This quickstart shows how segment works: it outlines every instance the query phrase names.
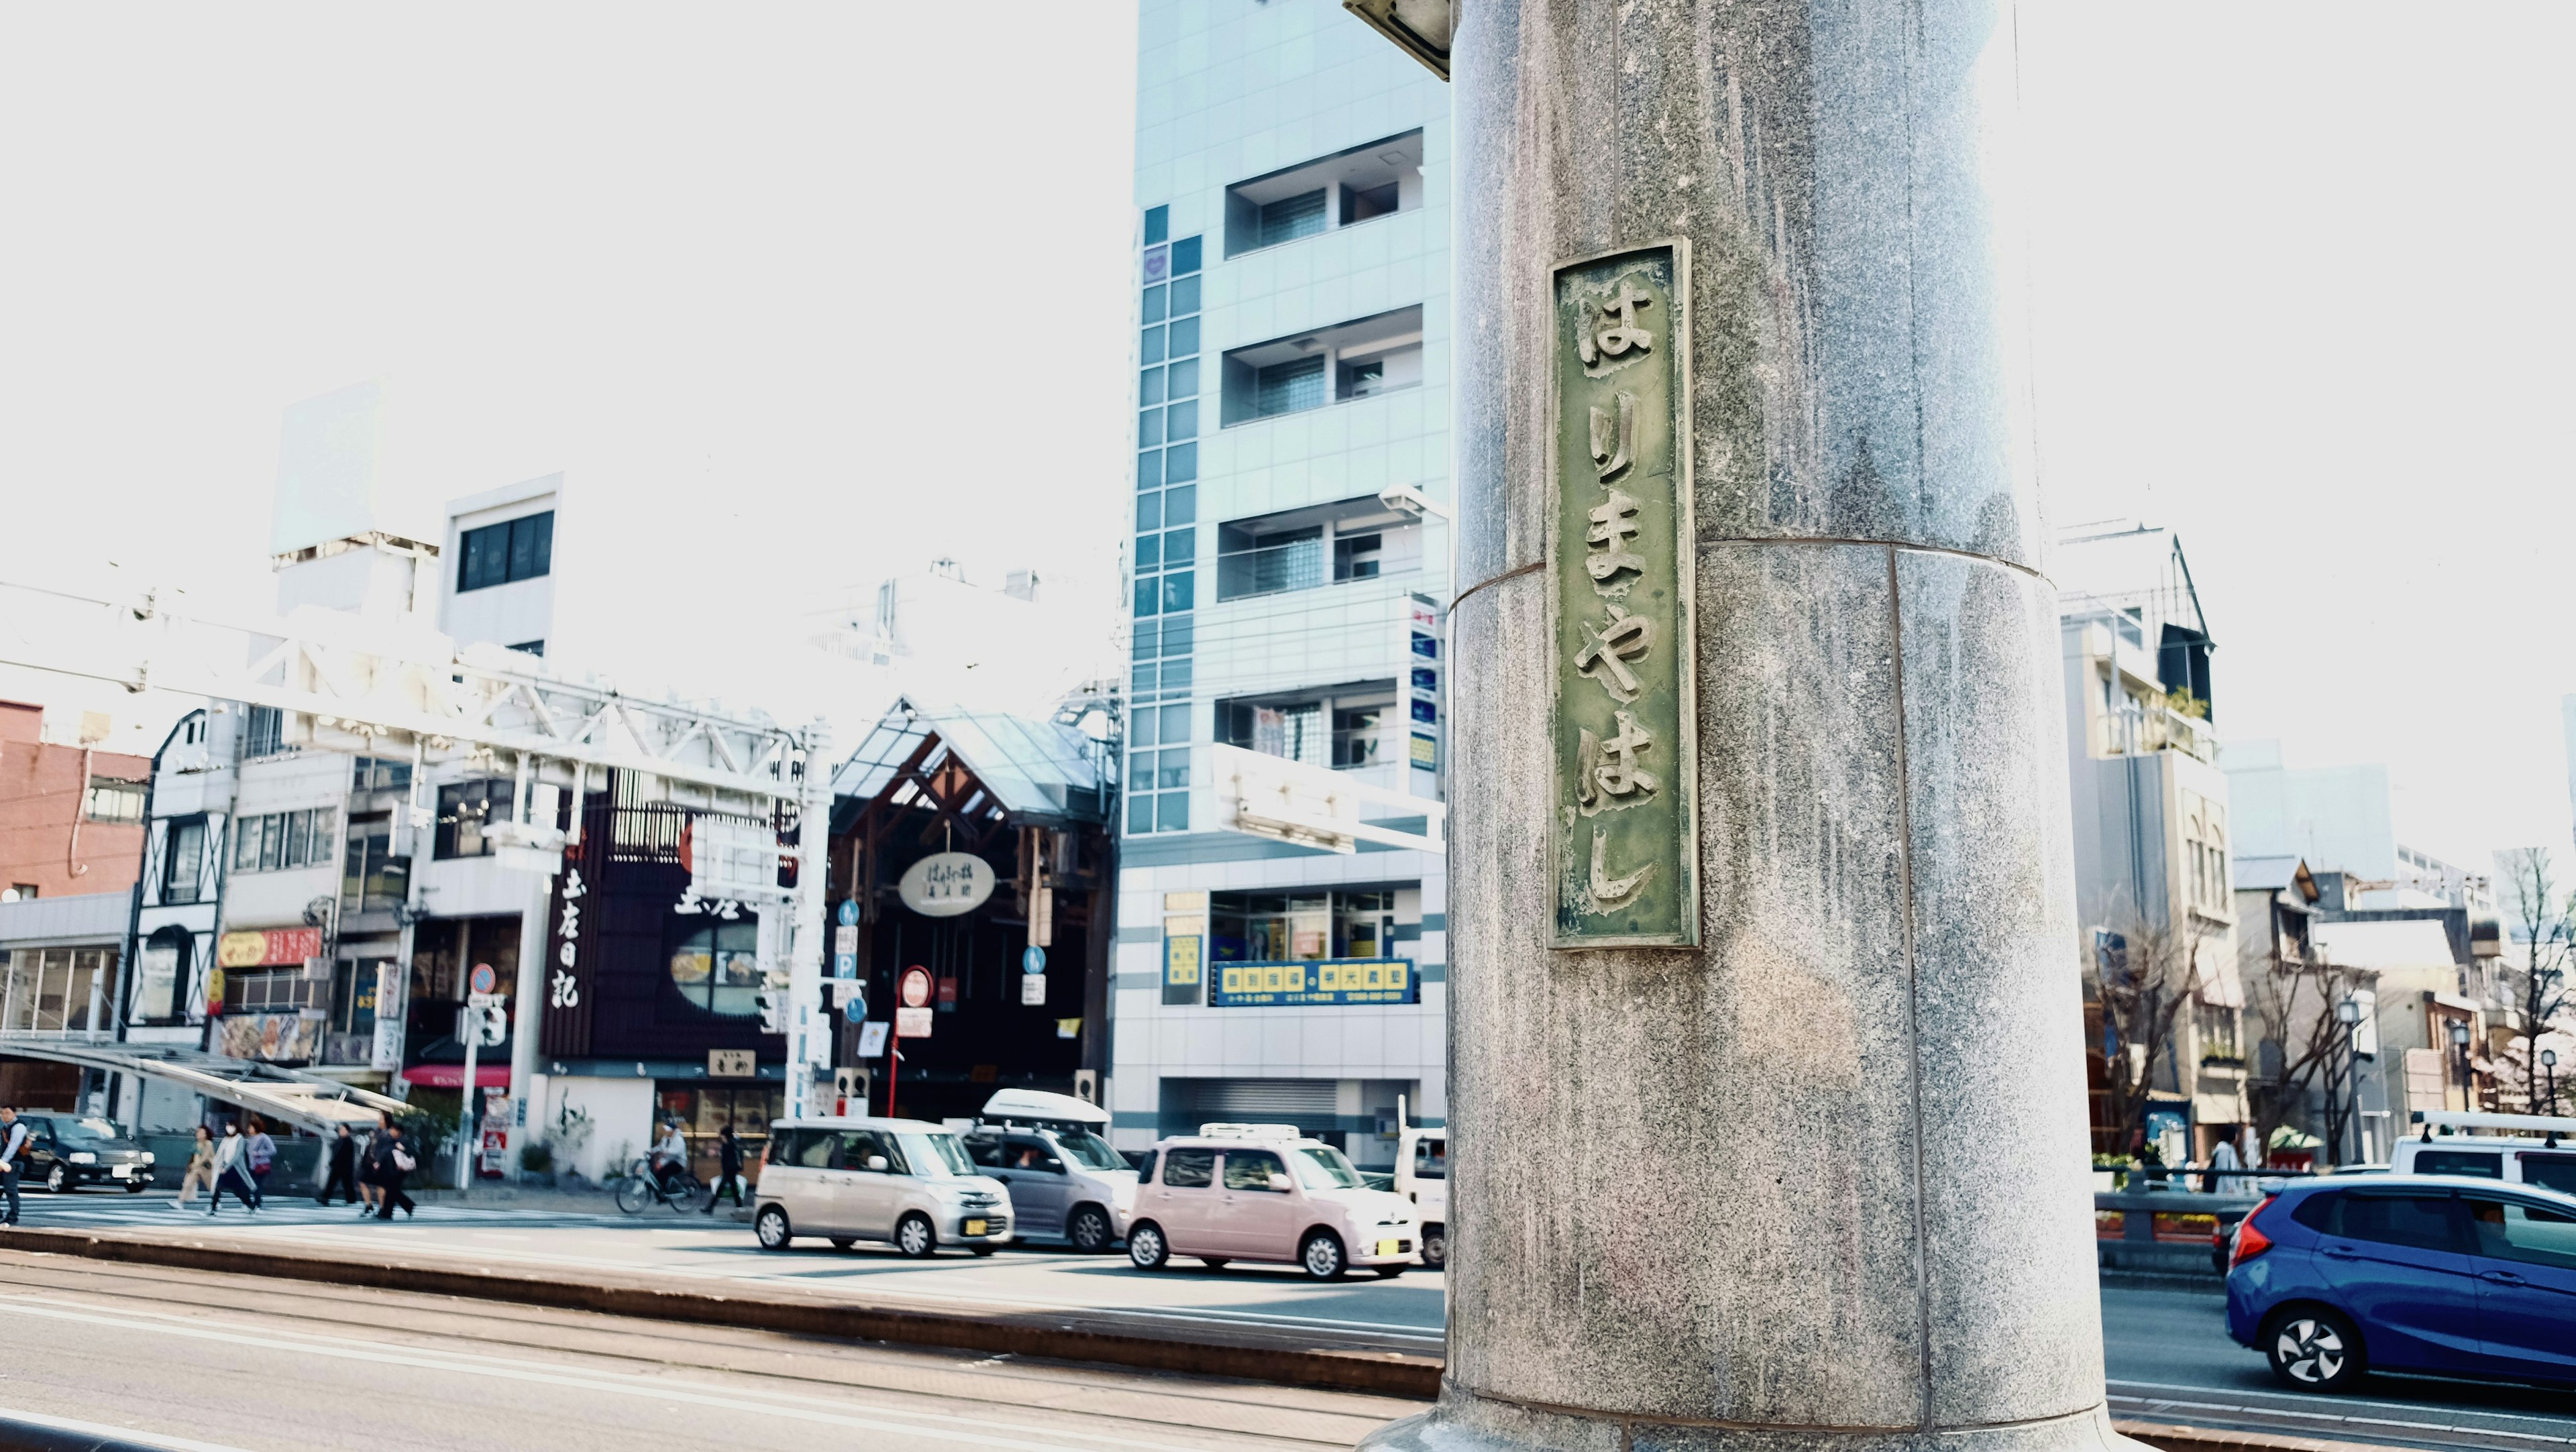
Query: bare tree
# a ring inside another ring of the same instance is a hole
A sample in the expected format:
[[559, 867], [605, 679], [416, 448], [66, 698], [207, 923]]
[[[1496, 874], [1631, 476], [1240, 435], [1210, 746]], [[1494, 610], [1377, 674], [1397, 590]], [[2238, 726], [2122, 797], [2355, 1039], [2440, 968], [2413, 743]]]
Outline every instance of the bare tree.
[[[2362, 984], [2350, 970], [2323, 960], [2312, 948], [2303, 959], [2283, 955], [2277, 934], [2263, 970], [2245, 975], [2248, 1006], [2257, 1037], [2256, 1072], [2248, 1078], [2258, 1146], [2267, 1152], [2276, 1129], [2296, 1117], [2313, 1088], [2323, 1088], [2323, 1128], [2330, 1162], [2340, 1163], [2352, 1109], [2349, 1076], [2352, 1071], [2346, 1031], [2335, 1015], [2335, 1006]], [[2267, 1045], [2278, 1054], [2277, 1073], [2263, 1052]]]
[[[2120, 932], [2100, 934], [2087, 986], [2101, 1013], [2106, 1038], [2105, 1071], [2112, 1144], [2121, 1153], [2138, 1139], [2161, 1063], [2170, 1063], [2175, 1024], [2203, 981], [2198, 961], [2204, 930], [2155, 925], [2133, 915]], [[2191, 1076], [2175, 1064], [2175, 1086], [2187, 1090]]]
[[2576, 958], [2576, 894], [2562, 895], [2546, 848], [2523, 848], [2497, 854], [2511, 897], [2516, 935], [2527, 950], [2527, 961], [2519, 970], [2514, 996], [2523, 1032], [2504, 1053], [2505, 1066], [2518, 1075], [2525, 1103], [2535, 1112], [2554, 1112], [2555, 1105], [2543, 1106], [2550, 1086], [2537, 1060], [2541, 1037], [2556, 1028], [2569, 1007], [2567, 987], [2571, 958]]

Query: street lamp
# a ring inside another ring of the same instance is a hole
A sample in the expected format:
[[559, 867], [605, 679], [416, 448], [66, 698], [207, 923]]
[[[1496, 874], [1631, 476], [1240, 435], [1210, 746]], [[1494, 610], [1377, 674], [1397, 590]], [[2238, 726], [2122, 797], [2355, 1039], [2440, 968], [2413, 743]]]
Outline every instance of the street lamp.
[[2449, 1029], [2449, 1035], [2458, 1053], [2462, 1071], [2464, 1111], [2475, 1111], [2473, 1080], [2469, 1052], [2470, 1030], [2466, 1021], [2452, 1020]]
[[[2360, 1004], [2356, 998], [2347, 995], [2335, 1004], [2335, 1017], [2345, 1032], [2347, 1052], [2347, 1092], [2350, 1103], [2349, 1115], [2354, 1149], [2353, 1163], [2366, 1163], [2368, 1158], [2362, 1130], [2358, 1070], [2357, 1031], [2361, 1016]], [[2340, 1152], [2340, 1136], [2336, 1148]]]
[[2540, 1053], [2540, 1061], [2545, 1071], [2546, 1093], [2546, 1113], [2555, 1115], [2557, 1106], [2557, 1099], [2554, 1081], [2554, 1067], [2557, 1061], [2557, 1055], [2554, 1049], [2543, 1049]]

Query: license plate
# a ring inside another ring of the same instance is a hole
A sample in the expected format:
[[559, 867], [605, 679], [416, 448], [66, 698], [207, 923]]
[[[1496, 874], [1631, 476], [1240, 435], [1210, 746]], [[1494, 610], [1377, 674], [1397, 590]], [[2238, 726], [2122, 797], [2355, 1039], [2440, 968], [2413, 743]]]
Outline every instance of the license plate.
[[1392, 1257], [1399, 1254], [1399, 1241], [1392, 1239], [1385, 1239], [1376, 1242], [1375, 1255], [1382, 1257]]
[[133, 1167], [122, 1165], [110, 1167], [110, 1174], [116, 1178], [128, 1178], [133, 1172]]
[[963, 1234], [970, 1236], [981, 1236], [988, 1233], [988, 1221], [984, 1219], [969, 1219], [963, 1222]]

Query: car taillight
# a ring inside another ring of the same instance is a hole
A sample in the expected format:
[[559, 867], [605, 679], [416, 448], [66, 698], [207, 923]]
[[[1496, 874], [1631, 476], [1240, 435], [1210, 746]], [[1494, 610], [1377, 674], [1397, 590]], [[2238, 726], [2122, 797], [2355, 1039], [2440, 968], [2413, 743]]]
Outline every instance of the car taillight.
[[2259, 1228], [2255, 1220], [2273, 1201], [2275, 1197], [2267, 1196], [2239, 1223], [2229, 1261], [2230, 1270], [2272, 1248], [2273, 1242]]

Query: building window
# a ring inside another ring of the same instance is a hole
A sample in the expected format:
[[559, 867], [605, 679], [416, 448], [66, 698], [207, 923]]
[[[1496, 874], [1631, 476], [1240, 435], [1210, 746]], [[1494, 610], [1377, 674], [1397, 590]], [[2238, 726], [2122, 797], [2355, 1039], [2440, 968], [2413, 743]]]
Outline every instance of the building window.
[[506, 648], [515, 652], [525, 653], [541, 658], [545, 655], [545, 641], [540, 639], [515, 644]]
[[87, 819], [93, 822], [134, 824], [143, 819], [147, 786], [146, 782], [94, 777], [88, 783], [86, 807]]
[[167, 925], [155, 931], [142, 947], [137, 963], [132, 1014], [136, 1022], [155, 1023], [181, 1018], [180, 992], [189, 978], [193, 962], [194, 937], [184, 927]]
[[443, 860], [492, 855], [495, 845], [485, 834], [489, 822], [513, 820], [513, 783], [505, 780], [478, 780], [439, 787], [433, 858]]
[[1129, 832], [1139, 834], [1160, 831], [1187, 830], [1192, 738], [1191, 706], [1185, 699], [1156, 706], [1137, 705], [1130, 712], [1128, 739]]
[[0, 986], [0, 1029], [18, 1032], [87, 1032], [105, 1029], [112, 1005], [107, 996], [114, 980], [117, 955], [114, 948], [19, 949], [7, 954], [6, 986]]
[[1217, 599], [1223, 601], [1418, 570], [1422, 560], [1421, 527], [1411, 516], [1389, 510], [1373, 496], [1229, 522], [1217, 528]]
[[169, 826], [160, 901], [165, 905], [193, 904], [200, 900], [202, 868], [206, 850], [207, 828], [203, 817], [174, 822]]
[[456, 591], [461, 593], [549, 575], [554, 511], [546, 511], [461, 533]]
[[1361, 770], [1394, 759], [1386, 734], [1397, 716], [1392, 682], [1378, 682], [1321, 697], [1220, 701], [1216, 706], [1219, 739], [1230, 745], [1318, 767]]
[[391, 854], [392, 820], [390, 813], [353, 814], [349, 820], [342, 889], [342, 907], [345, 912], [391, 911], [407, 898], [409, 860]]
[[389, 791], [407, 791], [411, 783], [411, 768], [408, 763], [393, 759], [358, 757], [354, 759], [352, 790], [361, 793]]
[[330, 1001], [327, 1012], [323, 1059], [327, 1063], [348, 1064], [367, 1063], [372, 1056], [379, 975], [389, 960], [340, 961], [334, 965]]
[[730, 921], [720, 920], [691, 925], [676, 941], [669, 956], [669, 975], [682, 997], [693, 1006], [720, 1017], [741, 1018], [756, 1016], [761, 977], [758, 961], [758, 925], [753, 918]]
[[1210, 956], [1213, 961], [1266, 962], [1394, 956], [1394, 894], [1390, 891], [1338, 891], [1303, 895], [1216, 892], [1210, 895]]
[[1419, 305], [1235, 349], [1223, 354], [1221, 424], [1233, 426], [1417, 386], [1423, 381], [1423, 310]]
[[1422, 201], [1423, 133], [1418, 130], [1370, 143], [1232, 185], [1226, 192], [1225, 255], [1231, 257], [1421, 207]]
[[277, 754], [284, 749], [282, 739], [282, 712], [272, 707], [252, 706], [247, 708], [244, 717], [243, 756], [253, 758]]
[[225, 976], [224, 1013], [231, 1014], [290, 1011], [312, 1006], [318, 986], [307, 979], [302, 967], [229, 970]]
[[329, 807], [294, 812], [239, 818], [234, 823], [235, 846], [231, 866], [236, 872], [263, 872], [329, 864], [335, 857], [337, 811]]

